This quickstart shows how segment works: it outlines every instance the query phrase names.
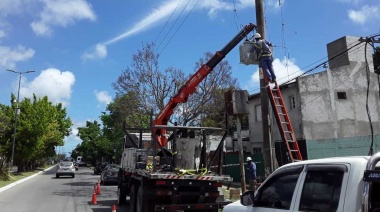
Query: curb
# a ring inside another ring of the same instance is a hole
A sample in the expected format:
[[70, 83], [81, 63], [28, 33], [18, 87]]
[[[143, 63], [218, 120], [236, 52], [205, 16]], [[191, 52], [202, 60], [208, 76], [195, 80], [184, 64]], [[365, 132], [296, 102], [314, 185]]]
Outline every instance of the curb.
[[54, 165], [44, 170], [32, 175], [25, 178], [21, 179], [6, 186], [0, 188], [0, 193], [12, 187], [17, 185], [30, 179], [42, 173], [51, 169], [57, 165]]

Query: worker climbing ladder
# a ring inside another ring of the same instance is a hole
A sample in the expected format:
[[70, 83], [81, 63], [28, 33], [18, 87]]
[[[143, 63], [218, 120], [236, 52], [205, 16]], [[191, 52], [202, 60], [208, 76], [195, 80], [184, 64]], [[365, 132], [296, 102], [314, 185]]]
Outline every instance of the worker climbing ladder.
[[265, 81], [267, 85], [269, 98], [272, 105], [273, 112], [274, 112], [281, 136], [286, 145], [290, 162], [302, 161], [302, 156], [298, 144], [293, 128], [291, 124], [287, 110], [277, 82], [274, 82], [274, 87], [272, 88], [268, 81], [265, 75]]

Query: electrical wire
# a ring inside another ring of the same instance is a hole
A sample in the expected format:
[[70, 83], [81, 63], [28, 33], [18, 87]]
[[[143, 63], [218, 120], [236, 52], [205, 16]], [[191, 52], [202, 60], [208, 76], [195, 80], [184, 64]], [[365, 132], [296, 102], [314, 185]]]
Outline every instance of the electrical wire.
[[157, 40], [163, 31], [164, 29], [167, 25], [173, 15], [177, 9], [180, 4], [181, 4], [182, 0], [180, 0], [176, 7], [173, 11], [170, 16], [167, 20], [166, 22], [157, 36], [153, 43], [156, 43]]
[[234, 21], [236, 25], [237, 29], [238, 32], [239, 30], [239, 25], [237, 21], [238, 19], [239, 21], [239, 17], [237, 13], [236, 7], [235, 0], [233, 0], [234, 10], [233, 8], [234, 13], [233, 17], [234, 15]]
[[371, 143], [368, 155], [371, 156], [372, 156], [373, 152], [373, 148], [374, 138], [373, 128], [370, 111], [369, 109], [369, 105], [368, 103], [369, 99], [369, 95], [370, 77], [370, 73], [369, 66], [367, 58], [367, 53], [368, 39], [365, 44], [365, 57], [366, 69], [367, 85], [366, 102], [366, 108], [368, 119], [370, 125], [371, 135]]
[[183, 24], [187, 19], [194, 9], [197, 4], [198, 4], [199, 0], [194, 4], [194, 5], [187, 15], [181, 23], [180, 25], [169, 40], [161, 51], [159, 55], [161, 55], [161, 54], [165, 49], [170, 42], [176, 34]]
[[189, 0], [185, 6], [177, 17], [173, 24], [171, 26], [169, 30], [164, 37], [157, 47], [155, 51], [157, 51], [168, 35], [173, 28], [175, 24], [176, 24], [179, 19], [179, 18], [187, 7], [191, 0]]
[[[324, 61], [323, 60], [329, 57], [327, 56], [314, 62], [309, 65], [306, 66], [299, 70], [301, 70], [301, 71], [321, 61], [323, 62], [320, 63], [314, 67], [291, 79], [285, 82], [280, 84], [279, 86], [290, 82], [300, 77], [312, 72], [316, 70], [326, 63], [329, 62], [331, 62], [337, 59], [340, 55], [345, 53], [362, 43], [359, 40], [352, 42], [346, 46], [350, 47], [347, 49], [343, 48], [332, 53], [333, 55], [339, 53], [337, 52], [341, 52], [341, 53], [333, 57], [329, 60]], [[358, 50], [361, 47], [358, 47], [350, 52], [349, 54], [351, 54]], [[296, 71], [288, 75], [289, 76], [293, 75], [298, 73], [300, 71]], [[249, 91], [252, 92], [253, 92], [260, 89], [261, 88], [257, 88], [255, 89]], [[278, 81], [287, 78], [285, 77], [278, 79]]]
[[[310, 103], [323, 96], [332, 90], [333, 90], [339, 86], [342, 85], [343, 81], [344, 80], [338, 80], [338, 84], [337, 82], [336, 85], [322, 94], [309, 101], [304, 103], [305, 105]], [[356, 73], [351, 76], [352, 77], [356, 76], [359, 73], [364, 70], [366, 69], [364, 68], [360, 69], [356, 72]]]

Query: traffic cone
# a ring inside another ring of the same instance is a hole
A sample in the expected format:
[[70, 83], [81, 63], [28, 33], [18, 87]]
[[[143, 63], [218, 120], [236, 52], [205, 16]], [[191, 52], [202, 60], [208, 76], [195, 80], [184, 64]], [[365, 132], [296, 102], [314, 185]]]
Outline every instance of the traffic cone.
[[96, 195], [95, 191], [92, 196], [92, 204], [95, 205], [97, 204]]
[[100, 188], [100, 182], [98, 181], [96, 189], [96, 194], [99, 195], [101, 191]]
[[113, 205], [112, 210], [112, 212], [116, 212], [116, 205]]

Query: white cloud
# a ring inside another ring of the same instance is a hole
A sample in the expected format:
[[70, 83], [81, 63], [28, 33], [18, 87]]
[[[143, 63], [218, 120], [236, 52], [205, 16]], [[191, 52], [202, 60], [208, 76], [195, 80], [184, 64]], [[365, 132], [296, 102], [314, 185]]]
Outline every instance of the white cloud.
[[135, 34], [145, 30], [169, 15], [175, 9], [178, 4], [178, 0], [170, 0], [172, 1], [167, 1], [158, 8], [153, 10], [145, 17], [139, 21], [134, 24], [134, 26], [123, 33], [107, 41], [102, 44], [97, 44], [95, 48], [92, 52], [87, 52], [82, 55], [82, 59], [86, 60], [89, 59], [102, 59], [106, 57], [107, 53], [106, 46], [112, 44], [128, 37]]
[[[84, 121], [81, 121], [77, 122], [73, 122], [73, 126], [71, 128], [71, 132], [69, 136], [65, 137], [65, 146], [70, 144], [67, 143], [69, 142], [73, 142], [71, 141], [77, 142], [74, 147], [82, 141], [78, 135], [77, 137], [78, 131], [77, 127], [82, 127], [86, 126], [86, 122], [85, 121], [83, 122]], [[72, 144], [71, 146], [73, 146]]]
[[106, 57], [107, 55], [107, 49], [106, 45], [102, 44], [97, 44], [92, 52], [87, 52], [82, 55], [82, 60], [87, 60], [102, 59]]
[[73, 73], [69, 71], [61, 72], [60, 70], [53, 68], [48, 69], [44, 70], [35, 78], [31, 82], [27, 82], [24, 80], [21, 86], [20, 91], [20, 96], [25, 97], [31, 98], [34, 93], [38, 97], [48, 96], [49, 100], [54, 103], [61, 103], [65, 106], [69, 105], [69, 102], [71, 98], [73, 86], [75, 82], [75, 77]]
[[47, 0], [41, 0], [44, 4], [44, 8], [40, 15], [39, 20], [31, 23], [31, 26], [36, 35], [45, 36], [50, 35], [52, 31], [52, 26], [60, 26], [65, 27], [78, 21], [83, 20], [88, 20], [95, 21], [96, 17], [91, 5], [85, 0], [53, 0], [55, 1]]
[[109, 95], [107, 91], [99, 91], [95, 90], [94, 92], [96, 96], [97, 100], [99, 103], [108, 104], [112, 101], [112, 97]]
[[134, 24], [134, 26], [130, 29], [125, 32], [106, 42], [104, 43], [107, 45], [114, 43], [120, 40], [125, 38], [142, 31], [150, 27], [155, 23], [159, 22], [160, 21], [164, 18], [171, 14], [178, 4], [178, 0], [174, 0], [170, 1], [167, 1], [158, 8], [157, 9], [153, 9], [151, 13], [150, 13], [145, 17], [141, 20]]
[[[276, 77], [279, 84], [283, 83], [298, 76], [302, 73], [301, 69], [296, 65], [294, 60], [283, 58], [282, 60], [281, 60], [277, 58], [273, 61], [273, 66]], [[251, 77], [251, 83], [259, 83], [259, 73], [258, 68], [257, 70]]]
[[364, 25], [367, 21], [372, 20], [376, 20], [380, 18], [380, 13], [379, 15], [380, 10], [378, 6], [371, 6], [365, 5], [359, 10], [348, 10], [348, 16], [353, 22]]
[[0, 46], [0, 66], [11, 69], [15, 68], [15, 63], [20, 61], [24, 61], [28, 60], [34, 56], [35, 52], [34, 50], [30, 48], [26, 49], [26, 48], [20, 45], [15, 48], [12, 48], [4, 46]]

